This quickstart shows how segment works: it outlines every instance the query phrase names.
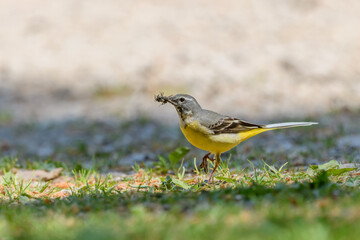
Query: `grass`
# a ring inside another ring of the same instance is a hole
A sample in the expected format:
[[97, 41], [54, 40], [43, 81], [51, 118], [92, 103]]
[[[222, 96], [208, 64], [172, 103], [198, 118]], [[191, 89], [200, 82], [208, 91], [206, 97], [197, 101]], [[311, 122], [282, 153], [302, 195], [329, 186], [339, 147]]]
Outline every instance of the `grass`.
[[[360, 180], [354, 168], [342, 169], [336, 161], [317, 166], [312, 166], [306, 171], [297, 171], [293, 169], [286, 169], [286, 164], [278, 168], [264, 162], [262, 169], [250, 168], [240, 171], [233, 171], [228, 168], [228, 161], [222, 162], [216, 176], [216, 184], [207, 184], [207, 175], [195, 168], [195, 173], [187, 174], [181, 170], [183, 165], [179, 159], [184, 157], [187, 153], [185, 149], [178, 149], [167, 158], [160, 160], [166, 162], [160, 170], [157, 165], [153, 169], [134, 166], [136, 172], [122, 179], [115, 179], [111, 175], [103, 176], [94, 170], [74, 170], [66, 183], [41, 182], [20, 180], [8, 170], [3, 177], [0, 192], [0, 231], [2, 239], [142, 239], [146, 238], [157, 239], [234, 239], [240, 236], [249, 239], [356, 239], [360, 231], [360, 193], [359, 188]], [[181, 169], [172, 175], [168, 173], [177, 169]]]
[[320, 176], [311, 183], [307, 182], [289, 185], [278, 185], [271, 187], [261, 185], [227, 188], [221, 188], [210, 191], [177, 191], [153, 193], [148, 191], [137, 191], [107, 195], [100, 192], [93, 192], [72, 195], [65, 199], [56, 199], [48, 201], [37, 200], [26, 204], [8, 205], [1, 205], [0, 229], [6, 239], [65, 239], [95, 239], [102, 236], [108, 239], [141, 239], [146, 238], [159, 239], [210, 238], [233, 239], [240, 236], [252, 239], [264, 238], [269, 239], [339, 239], [354, 239], [359, 232], [358, 228], [359, 208], [359, 192], [347, 187], [343, 189], [337, 185], [326, 180], [326, 176]]
[[[3, 175], [0, 184], [0, 239], [172, 239], [282, 239], [308, 240], [337, 239], [357, 239], [360, 232], [360, 171], [355, 164], [342, 168], [338, 162], [330, 159], [344, 159], [348, 162], [359, 163], [359, 152], [356, 148], [340, 149], [335, 143], [344, 135], [343, 130], [334, 133], [332, 125], [300, 137], [293, 135], [294, 146], [305, 146], [305, 150], [292, 148], [286, 152], [267, 152], [266, 145], [274, 135], [268, 134], [263, 136], [266, 143], [246, 141], [238, 154], [235, 149], [228, 154], [223, 154], [223, 160], [215, 176], [215, 184], [208, 184], [207, 180], [209, 175], [197, 168], [196, 161], [189, 154], [187, 148], [179, 148], [169, 154], [162, 154], [154, 165], [135, 164], [131, 172], [121, 177], [105, 174], [119, 167], [119, 159], [127, 154], [112, 157], [100, 152], [93, 153], [85, 141], [73, 145], [68, 149], [59, 149], [59, 153], [70, 153], [60, 158], [34, 160], [21, 157], [0, 157], [0, 169]], [[12, 172], [14, 168], [38, 169], [50, 170], [59, 167], [64, 169], [63, 176], [52, 181], [22, 180]], [[325, 164], [311, 165], [307, 168], [295, 168], [293, 162], [300, 158], [307, 160], [312, 158]], [[343, 158], [331, 157], [339, 153]], [[165, 144], [162, 149], [173, 148]], [[136, 151], [136, 149], [125, 149], [121, 151]], [[209, 168], [214, 167], [210, 161]]]
[[13, 121], [13, 117], [12, 116], [9, 112], [5, 111], [4, 111], [0, 109], [0, 126], [3, 125], [5, 125], [11, 123]]

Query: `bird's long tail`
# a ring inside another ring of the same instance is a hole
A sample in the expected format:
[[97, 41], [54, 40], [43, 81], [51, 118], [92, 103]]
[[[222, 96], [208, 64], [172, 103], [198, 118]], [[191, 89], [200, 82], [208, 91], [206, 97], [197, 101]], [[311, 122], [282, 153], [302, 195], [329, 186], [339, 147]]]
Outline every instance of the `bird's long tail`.
[[260, 133], [272, 130], [279, 129], [297, 127], [304, 126], [308, 126], [316, 124], [319, 124], [315, 122], [287, 122], [285, 123], [276, 123], [272, 124], [262, 125], [261, 128], [257, 128], [249, 131], [239, 133], [241, 137], [241, 141], [244, 141], [251, 137], [252, 137]]
[[263, 128], [268, 129], [277, 129], [290, 128], [295, 127], [308, 126], [318, 124], [317, 122], [286, 122], [284, 123], [278, 123], [263, 125]]

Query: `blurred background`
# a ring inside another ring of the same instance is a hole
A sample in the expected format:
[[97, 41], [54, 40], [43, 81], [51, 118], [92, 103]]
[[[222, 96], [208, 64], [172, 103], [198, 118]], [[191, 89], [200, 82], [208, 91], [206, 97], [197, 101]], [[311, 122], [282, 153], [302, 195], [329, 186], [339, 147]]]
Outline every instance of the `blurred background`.
[[[0, 148], [4, 155], [34, 156], [41, 158], [56, 158], [64, 160], [65, 146], [73, 148], [71, 153], [83, 151], [89, 155], [100, 153], [113, 155], [116, 166], [121, 159], [121, 163], [156, 159], [156, 149], [167, 151], [163, 141], [173, 142], [169, 149], [179, 144], [177, 140], [186, 145], [177, 128], [177, 113], [168, 105], [160, 107], [153, 99], [155, 94], [162, 92], [166, 94], [187, 93], [195, 96], [203, 107], [250, 121], [264, 123], [279, 120], [318, 120], [322, 116], [335, 112], [351, 113], [358, 111], [360, 104], [360, 1], [350, 0], [345, 2], [334, 0], [270, 0], [250, 1], [244, 0], [206, 1], [172, 0], [118, 1], [80, 0], [14, 0], [0, 2]], [[326, 136], [332, 136], [332, 130], [337, 123], [325, 119], [322, 126], [329, 126], [324, 131]], [[360, 144], [360, 136], [355, 135], [355, 139], [341, 141]], [[292, 143], [286, 136], [277, 133], [288, 144]]]

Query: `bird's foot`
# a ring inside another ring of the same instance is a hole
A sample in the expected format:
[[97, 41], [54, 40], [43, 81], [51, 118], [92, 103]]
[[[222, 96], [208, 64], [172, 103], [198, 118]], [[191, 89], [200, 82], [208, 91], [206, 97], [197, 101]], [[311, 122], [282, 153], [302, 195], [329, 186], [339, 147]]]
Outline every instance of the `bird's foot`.
[[204, 172], [207, 173], [208, 173], [208, 160], [212, 161], [213, 163], [214, 159], [210, 157], [211, 153], [210, 151], [209, 153], [208, 153], [203, 157], [202, 162], [199, 167], [200, 169], [204, 169]]

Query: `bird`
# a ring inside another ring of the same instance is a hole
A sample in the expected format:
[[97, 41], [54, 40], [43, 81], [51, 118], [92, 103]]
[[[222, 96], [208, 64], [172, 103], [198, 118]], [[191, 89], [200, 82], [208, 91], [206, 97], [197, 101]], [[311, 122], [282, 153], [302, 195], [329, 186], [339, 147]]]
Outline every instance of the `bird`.
[[[228, 116], [204, 109], [200, 105], [193, 96], [186, 94], [180, 94], [165, 96], [161, 93], [155, 95], [155, 100], [163, 104], [169, 103], [173, 105], [178, 113], [180, 129], [187, 140], [194, 146], [208, 152], [203, 158], [200, 167], [206, 171], [208, 160], [216, 162], [208, 181], [209, 183], [213, 182], [213, 176], [221, 161], [221, 154], [228, 151], [244, 141], [260, 133], [272, 130], [279, 129], [306, 126], [317, 124], [317, 122], [290, 122], [267, 124], [263, 125], [252, 123]], [[214, 155], [214, 159], [209, 156], [212, 154]]]

